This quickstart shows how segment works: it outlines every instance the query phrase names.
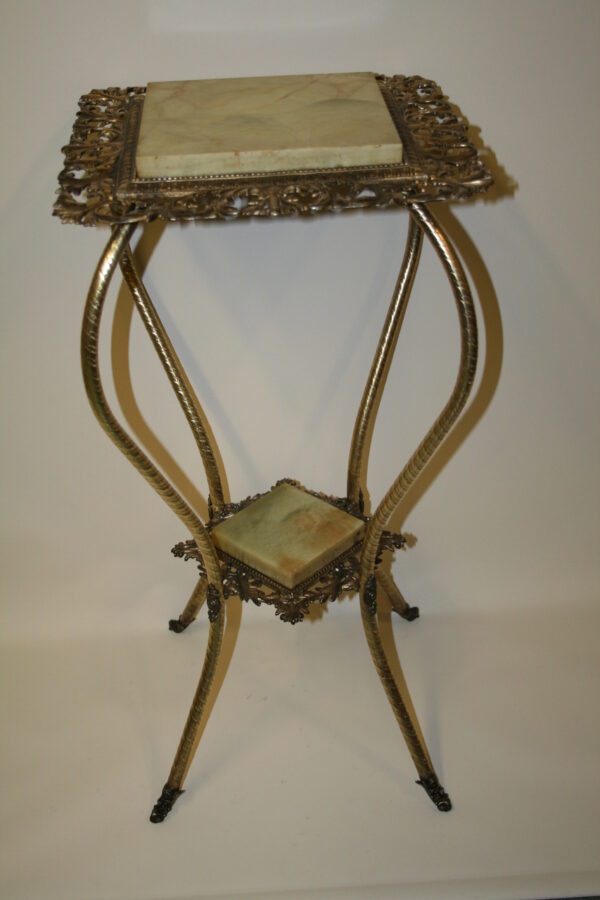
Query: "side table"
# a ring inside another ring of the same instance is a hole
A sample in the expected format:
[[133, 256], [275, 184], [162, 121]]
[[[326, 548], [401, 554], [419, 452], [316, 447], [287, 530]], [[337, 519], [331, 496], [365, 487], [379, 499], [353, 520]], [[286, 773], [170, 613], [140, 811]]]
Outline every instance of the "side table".
[[[191, 537], [173, 548], [174, 555], [197, 561], [200, 578], [182, 614], [168, 624], [175, 633], [189, 627], [205, 601], [210, 625], [204, 666], [168, 780], [152, 812], [151, 822], [163, 821], [181, 792], [193, 756], [200, 722], [213, 679], [223, 637], [225, 603], [230, 596], [272, 605], [283, 622], [300, 622], [312, 603], [328, 603], [349, 592], [359, 592], [362, 620], [372, 657], [415, 765], [421, 785], [440, 811], [451, 810], [451, 802], [436, 774], [404, 687], [396, 684], [383, 647], [377, 622], [377, 594], [384, 593], [399, 616], [409, 621], [419, 616], [418, 608], [407, 605], [391, 576], [381, 566], [383, 554], [403, 546], [404, 538], [385, 529], [391, 517], [461, 413], [473, 383], [477, 358], [476, 319], [467, 279], [451, 243], [428, 206], [431, 202], [467, 199], [488, 189], [492, 179], [467, 136], [467, 127], [436, 84], [423, 78], [354, 73], [330, 75], [231, 79], [157, 83], [142, 87], [98, 89], [81, 97], [53, 212], [65, 222], [110, 226], [110, 236], [93, 277], [84, 312], [81, 347], [84, 382], [93, 411], [104, 430], [184, 524]], [[409, 223], [404, 258], [359, 408], [350, 445], [346, 497], [333, 497], [312, 491], [285, 477], [268, 491], [232, 504], [225, 495], [206, 418], [138, 272], [129, 243], [138, 225], [159, 218], [170, 222], [236, 220], [250, 217], [311, 216], [348, 209], [408, 209]], [[457, 379], [448, 403], [374, 511], [366, 513], [361, 489], [369, 434], [418, 265], [423, 235], [431, 242], [448, 277], [460, 322], [461, 358]], [[98, 338], [105, 295], [117, 264], [193, 433], [207, 474], [209, 517], [204, 523], [115, 419], [104, 394], [98, 364]]]

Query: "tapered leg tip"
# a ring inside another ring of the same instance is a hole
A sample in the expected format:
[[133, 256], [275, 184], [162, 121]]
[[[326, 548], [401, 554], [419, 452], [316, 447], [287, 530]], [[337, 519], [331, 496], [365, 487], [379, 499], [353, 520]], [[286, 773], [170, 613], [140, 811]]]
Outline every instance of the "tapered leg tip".
[[177, 799], [184, 791], [173, 787], [166, 783], [163, 789], [160, 797], [154, 806], [149, 820], [154, 823], [159, 823], [163, 821], [169, 813]]
[[182, 623], [180, 618], [176, 619], [171, 619], [169, 622], [169, 630], [170, 630], [176, 633], [180, 633], [187, 628], [189, 623], [187, 624]]
[[422, 786], [439, 811], [446, 812], [452, 810], [452, 804], [448, 795], [437, 779], [437, 776], [432, 775], [428, 777], [418, 780], [416, 783]]
[[420, 614], [419, 607], [415, 606], [408, 606], [400, 613], [401, 617], [408, 621], [412, 621], [419, 618]]

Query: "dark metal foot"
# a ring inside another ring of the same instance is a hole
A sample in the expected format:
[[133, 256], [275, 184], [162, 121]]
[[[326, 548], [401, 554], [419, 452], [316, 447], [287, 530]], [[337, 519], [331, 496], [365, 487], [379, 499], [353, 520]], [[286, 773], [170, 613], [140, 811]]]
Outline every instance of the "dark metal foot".
[[398, 613], [402, 618], [408, 621], [412, 621], [420, 617], [419, 607], [415, 606], [407, 606], [403, 611]]
[[448, 795], [438, 781], [437, 776], [433, 775], [419, 780], [416, 783], [422, 786], [430, 798], [439, 810], [444, 812], [452, 810], [452, 804]]
[[183, 623], [180, 618], [176, 619], [171, 619], [169, 622], [169, 630], [170, 630], [176, 633], [180, 633], [186, 629], [190, 623]]
[[154, 823], [158, 823], [163, 821], [171, 810], [176, 800], [184, 791], [177, 788], [171, 787], [168, 783], [164, 785], [160, 798], [154, 806], [149, 820]]

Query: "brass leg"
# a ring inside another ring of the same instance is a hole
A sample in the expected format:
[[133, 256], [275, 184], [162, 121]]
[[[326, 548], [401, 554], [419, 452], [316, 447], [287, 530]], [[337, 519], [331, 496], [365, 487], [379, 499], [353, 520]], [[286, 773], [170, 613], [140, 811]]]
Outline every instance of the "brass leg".
[[209, 496], [214, 510], [218, 510], [224, 502], [223, 490], [214, 452], [203, 411], [174, 348], [138, 272], [130, 249], [127, 244], [120, 258], [120, 265], [124, 279], [130, 291], [141, 318], [185, 415], [203, 460], [209, 487]]
[[154, 806], [150, 818], [151, 822], [158, 823], [164, 820], [183, 791], [182, 787], [196, 750], [198, 734], [202, 716], [214, 677], [222, 643], [224, 623], [224, 608], [217, 595], [212, 593], [209, 587], [208, 592], [209, 617], [211, 621], [207, 650], [204, 665], [167, 783], [164, 786], [160, 797]]
[[398, 285], [363, 396], [353, 439], [349, 470], [348, 495], [356, 498], [365, 430], [385, 368], [386, 358], [390, 356], [408, 294], [418, 259], [421, 233], [425, 233], [436, 251], [451, 285], [459, 319], [461, 342], [461, 358], [457, 379], [450, 399], [371, 517], [365, 534], [361, 558], [360, 579], [361, 613], [369, 647], [376, 667], [419, 774], [419, 781], [438, 808], [444, 812], [451, 808], [450, 800], [440, 784], [434, 770], [405, 686], [400, 689], [394, 679], [383, 649], [376, 620], [376, 599], [378, 583], [388, 595], [395, 609], [407, 618], [409, 609], [393, 581], [378, 570], [377, 557], [381, 534], [395, 511], [443, 440], [464, 407], [474, 380], [477, 357], [477, 332], [474, 308], [467, 280], [460, 262], [449, 240], [426, 205], [413, 204], [410, 209], [412, 222], [403, 265]]
[[222, 591], [220, 566], [214, 545], [207, 530], [199, 518], [153, 463], [124, 430], [115, 417], [108, 404], [103, 389], [100, 375], [98, 355], [98, 343], [102, 312], [108, 286], [119, 260], [126, 250], [136, 225], [117, 225], [112, 232], [91, 283], [84, 312], [81, 340], [81, 353], [84, 382], [89, 401], [99, 422], [110, 438], [167, 504], [189, 530], [204, 560], [210, 583], [222, 598]]
[[378, 584], [382, 589], [388, 598], [395, 612], [408, 621], [412, 621], [419, 617], [419, 608], [408, 604], [397, 586], [392, 576], [381, 569], [376, 569], [376, 579]]
[[373, 660], [405, 740], [419, 776], [417, 783], [422, 786], [440, 811], [448, 811], [453, 807], [448, 795], [440, 784], [434, 769], [424, 740], [421, 735], [416, 717], [412, 711], [408, 691], [404, 685], [399, 689], [389, 666], [381, 641], [376, 614], [376, 581], [374, 576], [368, 583], [361, 599], [361, 610], [363, 625]]
[[196, 585], [192, 594], [182, 614], [176, 619], [169, 620], [169, 629], [176, 633], [180, 633], [186, 629], [196, 618], [206, 596], [207, 583], [205, 578], [201, 577]]
[[[150, 302], [130, 261], [128, 244], [136, 225], [120, 225], [113, 229], [91, 283], [84, 312], [81, 342], [82, 366], [85, 386], [93, 411], [105, 432], [167, 504], [189, 530], [203, 558], [208, 578], [205, 590], [209, 617], [211, 624], [207, 653], [200, 681], [169, 779], [152, 814], [152, 821], [162, 821], [181, 792], [181, 787], [195, 748], [194, 743], [200, 719], [213, 679], [223, 635], [224, 603], [220, 565], [210, 534], [200, 519], [141, 449], [124, 430], [109, 407], [102, 386], [98, 362], [98, 341], [103, 307], [109, 283], [119, 261], [124, 258], [124, 270], [138, 306], [155, 345], [200, 446], [203, 441], [202, 424], [196, 403], [187, 389], [182, 372], [160, 323], [150, 308]], [[212, 493], [217, 501], [221, 498], [219, 477], [207, 465], [207, 473]], [[201, 602], [198, 587], [184, 610], [184, 615]], [[211, 459], [210, 447], [207, 442], [202, 448], [205, 463]]]
[[387, 374], [404, 317], [419, 261], [423, 237], [423, 233], [416, 219], [410, 218], [404, 256], [394, 291], [361, 401], [353, 431], [349, 457], [347, 481], [347, 497], [357, 503], [361, 493], [360, 483], [363, 469], [366, 465], [365, 457], [368, 448], [367, 435], [376, 414], [376, 409], [385, 385]]

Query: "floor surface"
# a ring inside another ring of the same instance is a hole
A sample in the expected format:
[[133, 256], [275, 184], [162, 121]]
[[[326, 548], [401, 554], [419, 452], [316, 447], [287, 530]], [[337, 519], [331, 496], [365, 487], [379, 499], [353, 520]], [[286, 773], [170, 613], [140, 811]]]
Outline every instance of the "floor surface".
[[170, 634], [162, 620], [152, 632], [130, 637], [4, 646], [2, 654], [4, 813], [2, 820], [0, 895], [13, 900], [183, 900], [256, 896], [267, 898], [533, 898], [600, 894], [600, 724], [589, 698], [600, 696], [600, 675], [596, 636], [599, 622], [555, 612], [545, 617], [426, 615], [409, 624], [381, 610], [384, 640], [395, 641], [434, 762], [455, 806], [448, 815], [437, 812], [415, 780], [415, 772], [369, 656], [357, 609], [332, 607], [318, 620], [293, 627], [278, 621], [271, 611], [231, 602], [225, 650], [235, 650], [188, 778], [185, 792], [164, 824], [150, 825], [147, 816], [166, 778], [202, 663], [207, 633], [205, 614], [183, 635]]

